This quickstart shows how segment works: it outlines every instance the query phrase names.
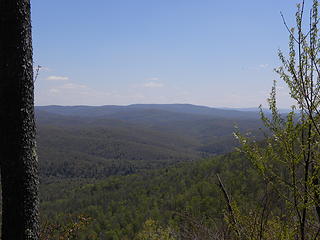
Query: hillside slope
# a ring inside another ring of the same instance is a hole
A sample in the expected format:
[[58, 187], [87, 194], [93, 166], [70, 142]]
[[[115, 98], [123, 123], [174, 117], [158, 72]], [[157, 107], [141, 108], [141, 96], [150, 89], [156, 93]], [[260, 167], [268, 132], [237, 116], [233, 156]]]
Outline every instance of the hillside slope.
[[41, 209], [43, 221], [64, 223], [65, 219], [65, 214], [89, 216], [95, 220], [76, 239], [85, 239], [89, 236], [102, 236], [106, 239], [132, 239], [140, 231], [143, 224], [147, 219], [153, 219], [164, 225], [169, 225], [176, 228], [181, 227], [182, 222], [189, 219], [184, 219], [183, 214], [187, 213], [195, 219], [200, 219], [210, 227], [223, 222], [223, 212], [225, 208], [224, 198], [216, 184], [216, 173], [220, 174], [229, 192], [234, 200], [239, 200], [242, 209], [253, 209], [256, 199], [262, 198], [264, 191], [262, 181], [253, 170], [249, 162], [239, 154], [229, 154], [229, 155], [217, 157], [192, 163], [183, 163], [161, 170], [151, 170], [127, 176], [113, 176], [100, 181], [90, 182], [64, 180], [58, 183], [43, 185], [41, 189]]
[[122, 175], [137, 172], [143, 169], [153, 169], [184, 161], [193, 161], [202, 158], [232, 151], [237, 144], [233, 137], [236, 124], [242, 131], [255, 131], [261, 126], [260, 121], [256, 118], [257, 113], [250, 113], [245, 120], [243, 112], [227, 110], [219, 110], [203, 107], [188, 105], [131, 105], [126, 107], [118, 106], [104, 106], [100, 107], [80, 106], [69, 107], [59, 106], [36, 107], [36, 113], [38, 136], [38, 148], [42, 177], [78, 177], [99, 178], [117, 174]]

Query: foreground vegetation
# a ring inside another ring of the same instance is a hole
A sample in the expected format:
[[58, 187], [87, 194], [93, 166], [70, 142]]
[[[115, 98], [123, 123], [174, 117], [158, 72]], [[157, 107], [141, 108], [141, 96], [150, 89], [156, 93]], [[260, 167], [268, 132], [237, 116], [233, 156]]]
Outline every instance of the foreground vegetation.
[[176, 234], [189, 234], [191, 221], [201, 221], [201, 228], [219, 229], [223, 224], [225, 202], [217, 183], [216, 172], [224, 179], [226, 185], [234, 200], [241, 202], [241, 209], [250, 209], [257, 204], [256, 199], [263, 198], [264, 194], [263, 181], [252, 168], [249, 161], [240, 154], [233, 153], [228, 155], [191, 163], [184, 163], [164, 169], [151, 171], [125, 176], [114, 176], [91, 183], [85, 182], [63, 180], [59, 183], [55, 183], [44, 185], [41, 190], [42, 200], [41, 204], [42, 222], [59, 223], [68, 223], [68, 216], [76, 216], [81, 215], [90, 216], [93, 220], [77, 237], [77, 239], [112, 239], [131, 239], [138, 238], [149, 224], [153, 223], [165, 229], [169, 229]]

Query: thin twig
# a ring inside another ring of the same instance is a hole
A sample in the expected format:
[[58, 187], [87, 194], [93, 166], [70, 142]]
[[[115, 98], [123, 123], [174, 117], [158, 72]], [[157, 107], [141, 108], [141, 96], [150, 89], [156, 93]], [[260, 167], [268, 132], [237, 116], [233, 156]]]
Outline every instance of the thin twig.
[[[232, 221], [235, 226], [235, 228], [237, 224], [234, 212], [232, 206], [231, 201], [227, 192], [225, 188], [219, 175], [220, 174], [216, 174], [218, 181], [218, 186], [221, 190], [224, 196], [225, 200], [227, 204], [227, 208], [230, 215], [231, 215]], [[241, 235], [238, 229], [236, 227], [235, 229], [237, 234], [240, 238]]]
[[282, 18], [284, 24], [289, 33], [295, 41], [297, 44], [298, 42], [298, 41], [293, 34], [289, 28], [287, 24], [283, 14], [282, 13], [281, 11], [280, 14]]
[[42, 66], [38, 65], [35, 71], [34, 83], [35, 81], [36, 83], [37, 77], [38, 79], [40, 68], [41, 70]]

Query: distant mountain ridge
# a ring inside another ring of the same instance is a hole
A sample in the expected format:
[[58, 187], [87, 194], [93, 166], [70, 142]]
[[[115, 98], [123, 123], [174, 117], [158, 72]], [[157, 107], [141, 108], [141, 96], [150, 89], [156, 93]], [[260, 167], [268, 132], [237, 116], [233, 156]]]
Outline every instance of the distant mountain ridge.
[[207, 116], [221, 118], [231, 118], [244, 119], [257, 118], [260, 116], [256, 113], [259, 111], [252, 111], [252, 109], [246, 111], [234, 109], [230, 109], [214, 108], [189, 104], [134, 104], [126, 106], [107, 105], [101, 106], [86, 106], [82, 105], [76, 106], [60, 106], [56, 105], [42, 106], [37, 106], [35, 111], [45, 111], [51, 113], [67, 116], [92, 117], [103, 117], [121, 114], [128, 112], [137, 111], [155, 110], [162, 111], [178, 113], [187, 114]]

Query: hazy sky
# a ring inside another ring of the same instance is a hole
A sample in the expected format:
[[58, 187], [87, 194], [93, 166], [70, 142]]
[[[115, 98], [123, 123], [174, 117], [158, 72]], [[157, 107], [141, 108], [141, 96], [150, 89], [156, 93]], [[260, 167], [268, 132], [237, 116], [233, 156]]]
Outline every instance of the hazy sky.
[[[211, 0], [56, 0], [32, 0], [34, 55], [34, 64], [43, 66], [36, 82], [36, 105], [58, 104], [63, 105], [123, 105], [137, 103], [187, 103], [219, 107], [255, 107], [265, 102], [274, 79], [278, 79], [272, 70], [279, 65], [277, 50], [281, 47], [286, 53], [288, 36], [280, 16], [280, 10], [285, 14], [289, 25], [293, 24], [296, 0], [233, 0], [229, 1]], [[289, 107], [290, 101], [281, 81], [279, 84], [279, 107]]]

